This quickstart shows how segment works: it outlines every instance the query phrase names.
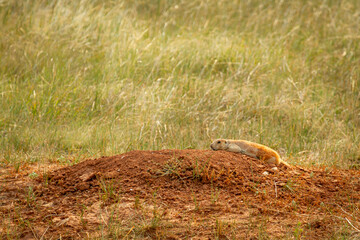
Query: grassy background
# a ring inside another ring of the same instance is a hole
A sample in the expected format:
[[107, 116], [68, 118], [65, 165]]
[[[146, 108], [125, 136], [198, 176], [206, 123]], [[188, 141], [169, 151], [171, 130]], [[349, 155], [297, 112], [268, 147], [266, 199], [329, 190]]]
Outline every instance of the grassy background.
[[200, 149], [209, 148], [211, 139], [220, 137], [256, 141], [276, 148], [289, 163], [302, 165], [321, 164], [346, 168], [360, 166], [360, 4], [358, 0], [336, 1], [325, 0], [263, 1], [230, 0], [226, 1], [187, 0], [173, 1], [169, 0], [109, 1], [84, 0], [80, 1], [2, 0], [0, 7], [0, 162], [17, 165], [27, 162], [57, 161], [71, 164], [84, 158], [118, 154], [132, 149], [196, 148]]

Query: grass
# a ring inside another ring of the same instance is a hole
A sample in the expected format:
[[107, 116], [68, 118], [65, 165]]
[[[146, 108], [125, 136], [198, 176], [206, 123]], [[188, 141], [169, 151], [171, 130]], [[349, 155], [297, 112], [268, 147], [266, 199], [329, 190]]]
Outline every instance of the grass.
[[[129, 211], [129, 209], [121, 209], [117, 203], [108, 207], [106, 211], [108, 220], [103, 222], [100, 227], [101, 233], [100, 237], [91, 237], [88, 239], [159, 239], [163, 239], [168, 233], [167, 228], [172, 227], [171, 223], [163, 219], [164, 211], [158, 204], [156, 193], [154, 192], [152, 202], [150, 204], [143, 202], [140, 207], [137, 207]], [[128, 219], [123, 220], [124, 215], [128, 215]], [[135, 198], [135, 202], [140, 200], [139, 198]], [[110, 210], [110, 214], [108, 214], [107, 211]]]
[[216, 203], [220, 196], [221, 191], [222, 190], [218, 188], [213, 186], [213, 184], [211, 184], [211, 203], [214, 204]]
[[65, 158], [82, 158], [116, 154], [134, 149], [192, 148], [207, 149], [211, 139], [220, 137], [246, 139], [262, 143], [279, 150], [289, 163], [304, 165], [320, 164], [345, 168], [359, 167], [360, 149], [360, 90], [360, 37], [359, 4], [357, 0], [337, 1], [234, 1], [211, 2], [202, 0], [173, 2], [169, 0], [149, 1], [50, 1], [42, 0], [26, 1], [6, 0], [0, 2], [0, 138], [0, 161], [17, 167], [18, 162], [56, 161]]
[[[80, 1], [14, 0], [0, 0], [0, 166], [11, 166], [15, 173], [23, 171], [25, 164], [56, 162], [66, 165], [75, 164], [86, 158], [93, 158], [103, 155], [113, 155], [132, 150], [183, 149], [187, 148], [208, 149], [213, 138], [245, 139], [261, 143], [278, 150], [287, 162], [304, 166], [321, 165], [360, 169], [360, 20], [360, 3], [356, 0], [316, 0], [312, 1], [246, 0], [208, 1], [204, 0], [112, 1], [84, 0]], [[161, 213], [155, 211], [129, 225], [116, 222], [107, 230], [111, 236], [131, 238], [149, 236], [166, 233]], [[16, 226], [1, 224], [9, 239], [15, 238], [22, 228], [31, 228], [19, 214]], [[261, 239], [268, 239], [266, 221], [258, 225], [249, 223], [249, 233], [255, 229]], [[116, 198], [112, 183], [103, 183], [100, 195], [104, 200]], [[229, 236], [225, 223], [215, 221], [214, 237]], [[177, 176], [178, 160], [164, 165], [163, 174]], [[209, 177], [207, 169], [196, 162], [193, 169], [194, 178]], [[291, 238], [299, 239], [305, 235], [305, 229], [300, 225], [291, 230]], [[349, 229], [343, 228], [334, 233], [334, 239], [351, 238]], [[33, 190], [29, 188], [25, 200], [33, 208], [36, 200]], [[217, 200], [221, 190], [214, 188], [209, 197], [213, 204]], [[199, 209], [199, 201], [194, 193], [192, 198], [195, 209]], [[284, 189], [293, 192], [294, 184], [289, 180]], [[143, 209], [139, 198], [133, 205], [139, 211]], [[44, 171], [45, 187], [48, 181], [48, 174]], [[359, 209], [348, 210], [353, 216]], [[82, 220], [85, 209], [79, 214]], [[1, 218], [7, 222], [10, 216]], [[291, 207], [297, 208], [295, 200]]]
[[119, 196], [120, 194], [120, 190], [116, 189], [115, 188], [114, 184], [114, 180], [107, 181], [104, 179], [100, 177], [99, 176], [98, 180], [100, 187], [101, 191], [99, 191], [99, 199], [105, 203], [108, 201], [112, 200], [116, 200]]
[[159, 171], [159, 174], [161, 174], [161, 176], [166, 176], [175, 177], [181, 179], [180, 173], [179, 173], [181, 166], [181, 164], [182, 160], [174, 157], [175, 158], [173, 158], [166, 162], [162, 168], [163, 169]]
[[30, 187], [32, 186], [28, 187], [27, 194], [26, 198], [27, 206], [32, 207], [34, 207], [36, 204], [36, 197], [32, 187]]

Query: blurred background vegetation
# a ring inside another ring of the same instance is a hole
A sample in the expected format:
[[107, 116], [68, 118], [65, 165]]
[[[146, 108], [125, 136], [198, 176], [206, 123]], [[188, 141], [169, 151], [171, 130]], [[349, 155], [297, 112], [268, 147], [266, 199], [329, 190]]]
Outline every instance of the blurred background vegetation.
[[284, 159], [292, 164], [337, 166], [343, 168], [360, 168], [360, 2], [356, 0], [317, 0], [311, 1], [251, 0], [179, 0], [99, 1], [1, 0], [0, 6], [0, 161], [3, 165], [50, 161], [72, 164], [87, 158], [93, 158], [103, 155], [113, 155], [132, 150], [182, 149], [186, 148], [207, 149], [213, 138], [247, 139], [267, 145], [279, 151]]

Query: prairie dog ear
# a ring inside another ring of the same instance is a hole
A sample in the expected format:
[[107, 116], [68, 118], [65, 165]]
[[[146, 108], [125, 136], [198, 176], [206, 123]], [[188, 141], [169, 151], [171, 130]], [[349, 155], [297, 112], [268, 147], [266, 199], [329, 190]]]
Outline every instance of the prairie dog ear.
[[225, 144], [228, 145], [230, 143], [226, 140], [225, 139]]

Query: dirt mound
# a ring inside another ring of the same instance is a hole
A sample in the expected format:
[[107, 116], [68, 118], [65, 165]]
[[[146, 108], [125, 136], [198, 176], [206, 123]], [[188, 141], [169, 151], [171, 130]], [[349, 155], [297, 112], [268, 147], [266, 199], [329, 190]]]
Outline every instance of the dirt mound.
[[[21, 229], [21, 237], [48, 237], [77, 238], [106, 236], [110, 238], [140, 238], [181, 239], [185, 238], [212, 239], [279, 237], [297, 237], [304, 236], [308, 238], [328, 237], [338, 233], [352, 235], [356, 234], [355, 225], [343, 229], [339, 227], [351, 223], [357, 224], [359, 220], [355, 215], [359, 213], [360, 201], [360, 171], [329, 169], [313, 169], [274, 167], [258, 160], [239, 154], [221, 151], [199, 150], [162, 150], [160, 151], [134, 151], [115, 156], [83, 161], [76, 165], [56, 170], [37, 179], [37, 183], [33, 188], [33, 199], [16, 199], [22, 218], [31, 223], [33, 227]], [[17, 212], [3, 207], [3, 212], [10, 215]], [[29, 192], [19, 190], [19, 194], [29, 195]]]
[[[195, 180], [201, 183], [213, 183], [220, 187], [225, 187], [236, 184], [238, 191], [251, 191], [252, 189], [250, 182], [261, 182], [272, 177], [262, 174], [266, 171], [272, 175], [276, 172], [270, 166], [249, 157], [242, 155], [220, 151], [216, 152], [208, 150], [163, 150], [161, 151], [134, 151], [120, 155], [111, 157], [103, 157], [98, 159], [86, 161], [71, 167], [60, 169], [54, 172], [49, 176], [51, 183], [47, 191], [50, 192], [57, 192], [61, 189], [62, 194], [70, 192], [94, 189], [93, 187], [100, 181], [92, 181], [102, 179], [117, 179], [117, 183], [122, 183], [122, 186], [128, 188], [140, 186], [144, 184], [156, 187], [161, 187], [165, 184], [170, 184], [169, 179], [182, 180], [180, 181], [173, 181], [177, 184], [182, 183], [185, 187], [189, 184], [193, 184]], [[276, 178], [286, 180], [286, 170], [278, 170]]]

